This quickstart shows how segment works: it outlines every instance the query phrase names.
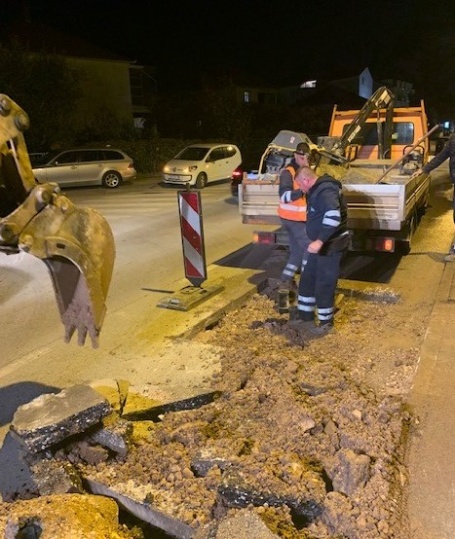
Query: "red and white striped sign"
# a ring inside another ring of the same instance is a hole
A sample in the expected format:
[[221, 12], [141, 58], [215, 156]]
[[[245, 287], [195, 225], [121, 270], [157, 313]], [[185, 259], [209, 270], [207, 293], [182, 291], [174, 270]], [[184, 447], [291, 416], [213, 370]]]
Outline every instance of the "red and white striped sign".
[[207, 276], [203, 230], [201, 200], [199, 191], [178, 191], [180, 222], [184, 263], [185, 275], [194, 286], [200, 286]]

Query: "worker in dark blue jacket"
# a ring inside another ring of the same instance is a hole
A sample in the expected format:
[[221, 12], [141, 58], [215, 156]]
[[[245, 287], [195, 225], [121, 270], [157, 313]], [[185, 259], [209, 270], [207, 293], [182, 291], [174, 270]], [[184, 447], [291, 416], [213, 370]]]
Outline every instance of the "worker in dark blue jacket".
[[449, 164], [450, 178], [452, 183], [455, 184], [455, 134], [452, 134], [446, 143], [441, 151], [430, 161], [422, 168], [423, 172], [428, 173], [436, 168], [449, 158]]
[[[417, 176], [423, 172], [425, 173], [429, 173], [448, 159], [449, 159], [449, 166], [450, 178], [453, 186], [452, 205], [453, 210], [452, 214], [454, 224], [455, 222], [455, 134], [452, 134], [440, 152], [430, 161], [421, 168], [423, 169], [418, 169], [412, 176]], [[452, 258], [453, 254], [455, 254], [455, 235], [452, 240], [452, 243], [449, 251], [451, 255], [445, 259], [448, 260]]]
[[[327, 174], [319, 177], [311, 168], [303, 166], [296, 172], [295, 180], [307, 197], [307, 234], [311, 241], [308, 247], [308, 257], [306, 265], [299, 282], [298, 311], [299, 319], [308, 322], [310, 332], [317, 335], [323, 335], [331, 331], [334, 323], [335, 303], [335, 292], [340, 272], [341, 260], [344, 253], [348, 248], [350, 237], [347, 227], [347, 206], [343, 197], [341, 183]], [[315, 325], [315, 313], [316, 309], [319, 324]]]

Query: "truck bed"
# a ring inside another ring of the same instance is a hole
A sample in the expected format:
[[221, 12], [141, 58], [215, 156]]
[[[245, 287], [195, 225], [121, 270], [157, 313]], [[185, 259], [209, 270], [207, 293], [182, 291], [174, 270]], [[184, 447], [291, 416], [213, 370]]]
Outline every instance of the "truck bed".
[[[413, 179], [408, 175], [388, 174], [378, 185], [377, 180], [383, 174], [384, 165], [380, 169], [368, 167], [368, 172], [357, 167], [350, 169], [344, 177], [339, 178], [343, 185], [343, 191], [348, 207], [348, 225], [350, 229], [388, 230], [393, 231], [399, 231], [409, 216], [427, 195], [430, 181], [430, 177], [425, 173]], [[280, 220], [277, 214], [279, 175], [270, 175], [251, 177], [244, 180], [239, 191], [239, 209], [243, 223], [257, 225], [280, 225]]]

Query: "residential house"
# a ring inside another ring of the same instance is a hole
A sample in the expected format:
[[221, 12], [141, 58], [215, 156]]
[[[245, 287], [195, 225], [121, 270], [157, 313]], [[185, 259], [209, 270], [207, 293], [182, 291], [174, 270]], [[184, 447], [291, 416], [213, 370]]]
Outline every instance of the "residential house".
[[245, 103], [262, 104], [277, 104], [292, 105], [296, 103], [301, 102], [310, 96], [319, 95], [326, 94], [327, 87], [331, 89], [330, 94], [336, 93], [332, 89], [339, 89], [343, 95], [347, 95], [351, 94], [362, 98], [367, 99], [373, 94], [374, 88], [374, 82], [372, 76], [368, 67], [366, 67], [350, 73], [345, 69], [339, 70], [338, 73], [328, 72], [323, 73], [319, 76], [313, 75], [305, 79], [299, 84], [290, 85], [279, 87], [271, 87], [264, 85], [248, 85], [243, 81], [237, 84], [237, 100]]
[[81, 126], [88, 125], [96, 118], [109, 118], [112, 113], [120, 121], [128, 122], [139, 128], [152, 119], [154, 98], [157, 92], [157, 85], [153, 67], [140, 65], [129, 59], [99, 48], [84, 40], [62, 33], [38, 23], [25, 21], [11, 25], [3, 35], [2, 42], [5, 44], [14, 39], [32, 53], [42, 53], [55, 54], [64, 58], [69, 68], [75, 71], [80, 84], [81, 95], [74, 116]]
[[301, 102], [307, 102], [310, 97], [312, 103], [329, 104], [326, 99], [330, 99], [332, 104], [338, 102], [337, 95], [341, 98], [357, 103], [360, 101], [353, 96], [361, 97], [360, 103], [369, 98], [379, 86], [386, 86], [395, 94], [395, 106], [409, 106], [411, 99], [414, 94], [412, 83], [396, 79], [391, 79], [375, 82], [368, 67], [352, 68], [341, 66], [335, 70], [325, 71], [318, 74], [311, 74], [298, 84], [279, 87], [256, 86], [248, 85], [243, 82], [237, 85], [237, 100], [245, 103], [266, 104], [284, 104], [291, 105]]

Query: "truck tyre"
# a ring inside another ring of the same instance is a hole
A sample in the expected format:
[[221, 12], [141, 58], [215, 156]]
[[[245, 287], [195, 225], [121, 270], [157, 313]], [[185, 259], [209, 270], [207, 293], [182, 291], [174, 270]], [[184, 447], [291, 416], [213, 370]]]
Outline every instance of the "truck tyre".
[[403, 239], [399, 244], [398, 250], [399, 254], [406, 256], [410, 253], [411, 249], [412, 240], [415, 232], [417, 228], [419, 222], [418, 211], [419, 210], [415, 209], [409, 219], [406, 225], [407, 230], [406, 231], [406, 235]]
[[196, 180], [195, 185], [197, 189], [202, 189], [206, 186], [207, 182], [207, 177], [205, 173], [201, 173], [197, 176]]
[[104, 174], [104, 175], [102, 179], [102, 185], [107, 188], [118, 188], [122, 181], [122, 177], [121, 176], [118, 172], [114, 171], [109, 171]]

